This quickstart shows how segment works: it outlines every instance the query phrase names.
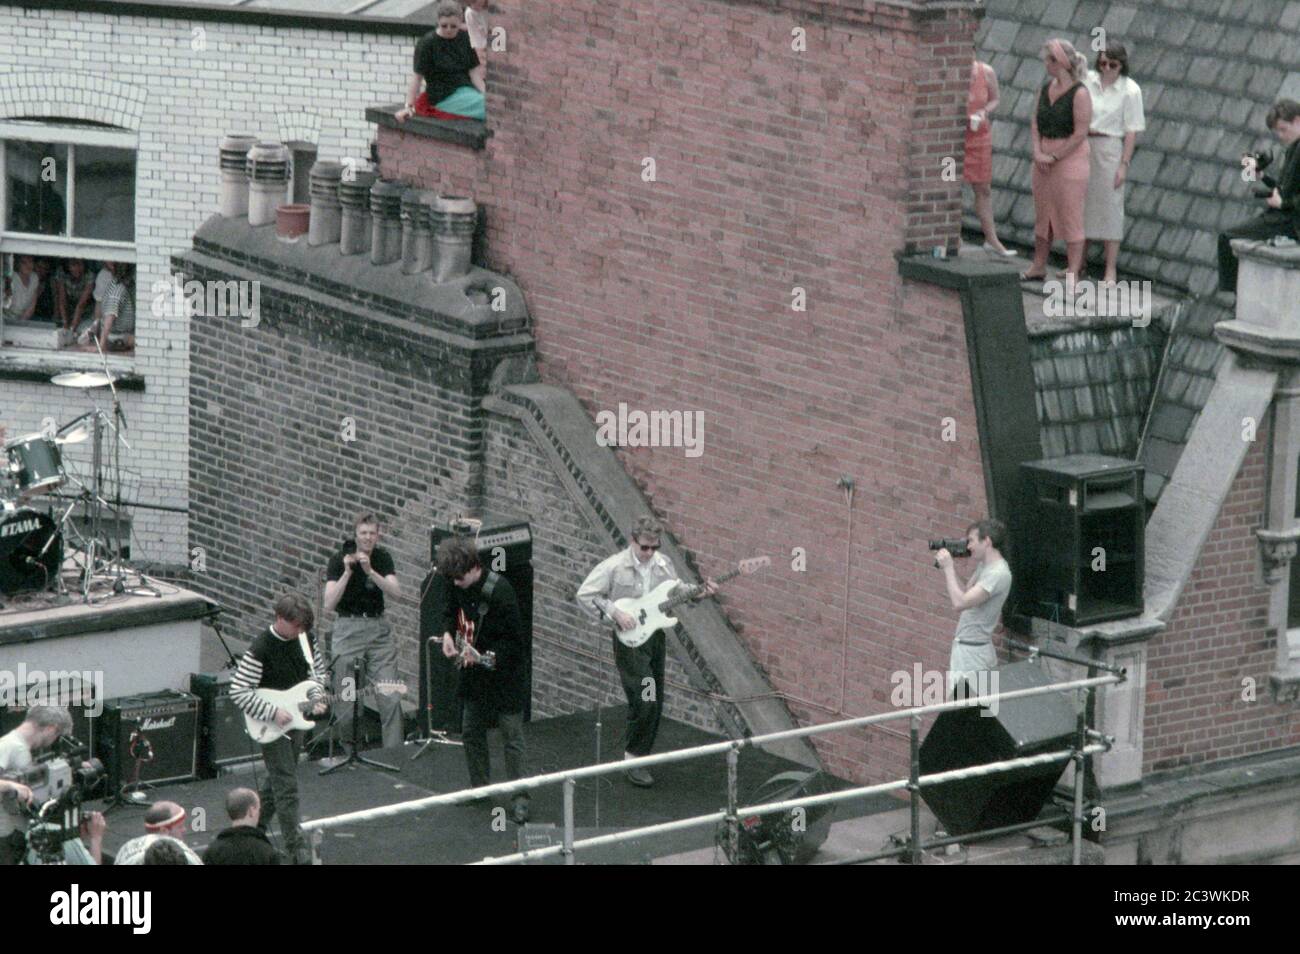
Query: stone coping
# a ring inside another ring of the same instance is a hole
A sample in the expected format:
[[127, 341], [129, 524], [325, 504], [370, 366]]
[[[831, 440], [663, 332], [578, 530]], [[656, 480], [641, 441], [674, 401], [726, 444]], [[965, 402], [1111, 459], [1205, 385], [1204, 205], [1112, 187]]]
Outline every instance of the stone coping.
[[481, 150], [485, 148], [487, 141], [493, 134], [485, 122], [471, 119], [451, 120], [413, 116], [399, 123], [395, 115], [404, 108], [401, 102], [366, 108], [365, 119], [382, 127]]

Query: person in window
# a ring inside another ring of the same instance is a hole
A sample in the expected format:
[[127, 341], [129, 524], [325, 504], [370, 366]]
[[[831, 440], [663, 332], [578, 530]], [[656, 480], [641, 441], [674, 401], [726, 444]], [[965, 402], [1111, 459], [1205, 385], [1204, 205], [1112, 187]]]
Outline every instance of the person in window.
[[50, 258], [44, 256], [35, 258], [35, 273], [40, 282], [40, 286], [33, 318], [37, 320], [52, 320], [55, 313], [55, 303], [54, 284], [52, 275], [54, 271], [53, 262]]
[[95, 278], [92, 295], [94, 306], [93, 319], [96, 324], [102, 320], [102, 307], [104, 299], [114, 279], [112, 263], [102, 262], [99, 270]]
[[85, 350], [118, 351], [128, 351], [134, 348], [135, 316], [135, 293], [133, 267], [127, 263], [111, 262], [106, 267], [112, 272], [112, 279], [105, 293], [101, 308], [102, 318], [91, 327], [84, 339]]
[[40, 290], [40, 280], [35, 270], [35, 261], [32, 256], [22, 255], [16, 259], [16, 272], [11, 276], [9, 304], [4, 313], [5, 320], [23, 321], [30, 320], [33, 316], [37, 307]]
[[[405, 108], [396, 114], [397, 121], [404, 121], [412, 115], [449, 119], [485, 119], [485, 69], [471, 43], [469, 35], [463, 29], [461, 8], [455, 0], [442, 0], [437, 7], [437, 28], [418, 40], [413, 59], [413, 72], [409, 82]], [[425, 91], [420, 93], [421, 81]]]
[[85, 316], [92, 301], [94, 281], [83, 259], [69, 259], [55, 278], [55, 315], [61, 329], [60, 340], [62, 345], [75, 340], [77, 328]]

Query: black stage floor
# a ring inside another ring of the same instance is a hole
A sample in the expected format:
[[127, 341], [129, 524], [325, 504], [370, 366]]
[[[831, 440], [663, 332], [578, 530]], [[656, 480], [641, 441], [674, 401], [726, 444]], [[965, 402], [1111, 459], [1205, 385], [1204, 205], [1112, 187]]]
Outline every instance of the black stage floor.
[[[322, 852], [325, 864], [460, 864], [517, 851], [517, 828], [486, 805], [444, 807], [327, 831]], [[402, 767], [399, 775], [357, 765], [321, 778], [317, 761], [300, 764], [298, 774], [304, 821], [461, 789], [468, 785], [463, 748], [434, 744], [416, 762], [409, 761], [422, 743], [409, 743], [401, 750], [366, 750], [366, 755]], [[599, 827], [602, 831], [639, 827], [715, 811], [725, 806], [726, 759], [721, 755], [655, 768], [656, 786], [644, 790], [628, 784], [620, 774], [578, 781], [575, 820], [580, 828], [596, 828], [596, 786], [599, 781]], [[533, 775], [594, 762], [596, 712], [589, 712], [535, 721], [526, 726], [527, 768]], [[228, 823], [224, 810], [225, 792], [240, 785], [256, 787], [264, 772], [259, 762], [237, 767], [219, 778], [153, 788], [150, 798], [177, 801], [194, 817], [202, 808], [207, 830], [190, 833], [186, 841], [200, 853]], [[703, 827], [662, 836], [611, 856], [604, 853], [588, 860], [633, 862], [712, 846], [713, 828]], [[756, 749], [745, 749], [739, 763], [741, 798], [774, 774], [799, 766]], [[111, 813], [104, 848], [109, 852], [143, 832], [142, 812], [137, 808], [118, 808]], [[664, 719], [655, 751], [661, 752], [720, 740], [704, 731]], [[552, 784], [533, 793], [532, 822], [562, 824], [562, 786]], [[621, 706], [602, 710], [602, 750], [604, 761], [617, 754], [626, 710]], [[876, 799], [840, 804], [836, 817], [844, 818], [898, 806], [892, 799]], [[493, 781], [504, 780], [500, 739], [492, 732]], [[279, 845], [278, 823], [272, 825], [275, 842]]]

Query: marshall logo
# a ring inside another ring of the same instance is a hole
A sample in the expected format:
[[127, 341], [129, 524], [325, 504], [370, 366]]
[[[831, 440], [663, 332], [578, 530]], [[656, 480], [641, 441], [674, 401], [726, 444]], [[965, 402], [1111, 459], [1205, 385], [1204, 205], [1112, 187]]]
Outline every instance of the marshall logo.
[[0, 537], [7, 537], [24, 533], [39, 529], [40, 525], [39, 520], [34, 518], [22, 520], [13, 522], [0, 527]]
[[146, 731], [163, 729], [173, 727], [177, 720], [177, 716], [173, 716], [167, 719], [159, 719], [145, 718], [140, 724], [140, 731]]

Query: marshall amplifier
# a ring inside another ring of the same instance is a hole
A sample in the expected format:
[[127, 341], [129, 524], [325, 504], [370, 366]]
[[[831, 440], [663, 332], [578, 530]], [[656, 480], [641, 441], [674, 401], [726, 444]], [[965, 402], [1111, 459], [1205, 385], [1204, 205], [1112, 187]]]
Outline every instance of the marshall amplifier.
[[[196, 775], [199, 700], [191, 694], [170, 690], [107, 700], [99, 721], [96, 755], [103, 761], [113, 792], [134, 781], [159, 783], [194, 779]], [[133, 776], [138, 759], [139, 776]]]
[[260, 748], [248, 736], [242, 711], [229, 699], [230, 686], [234, 673], [231, 669], [216, 673], [196, 673], [190, 675], [190, 691], [199, 699], [198, 773], [201, 778], [214, 778], [221, 767], [254, 760], [260, 756]]

